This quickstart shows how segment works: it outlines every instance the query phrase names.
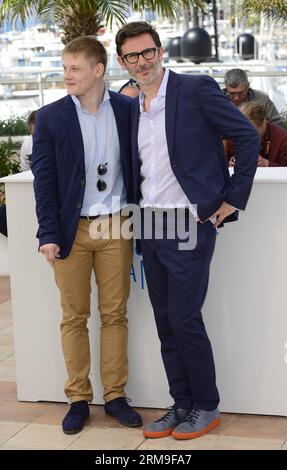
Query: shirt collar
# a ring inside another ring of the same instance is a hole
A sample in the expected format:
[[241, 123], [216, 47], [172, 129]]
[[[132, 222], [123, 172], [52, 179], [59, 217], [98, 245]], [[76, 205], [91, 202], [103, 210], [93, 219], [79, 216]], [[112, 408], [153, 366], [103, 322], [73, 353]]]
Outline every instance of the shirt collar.
[[[105, 89], [103, 98], [102, 102], [101, 102], [99, 107], [101, 107], [106, 101], [110, 100], [110, 97], [107, 84], [105, 82]], [[71, 97], [74, 103], [77, 108], [83, 111], [85, 111], [85, 109], [83, 109], [79, 100], [77, 96], [75, 95], [71, 95]]]
[[[157, 93], [156, 97], [159, 96], [166, 96], [167, 84], [168, 83], [169, 71], [168, 69], [164, 69], [164, 75]], [[144, 98], [145, 96], [143, 92], [141, 90], [140, 93], [139, 98], [140, 110], [141, 112], [144, 111]]]

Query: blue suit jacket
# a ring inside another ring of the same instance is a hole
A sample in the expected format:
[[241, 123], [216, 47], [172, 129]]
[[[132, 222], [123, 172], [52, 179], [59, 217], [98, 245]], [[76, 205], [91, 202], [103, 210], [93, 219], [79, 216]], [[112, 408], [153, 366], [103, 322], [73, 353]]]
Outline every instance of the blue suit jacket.
[[[180, 75], [170, 71], [167, 87], [165, 115], [167, 144], [172, 171], [190, 202], [197, 205], [198, 215], [202, 221], [206, 221], [220, 206], [224, 200], [238, 209], [244, 209], [247, 203], [257, 165], [260, 141], [259, 134], [245, 117], [224, 95], [215, 81], [208, 76], [202, 76]], [[138, 202], [141, 196], [140, 191], [140, 166], [137, 143], [139, 114], [139, 103], [137, 98], [132, 104], [132, 137], [134, 202]], [[236, 165], [234, 175], [230, 177], [223, 149], [223, 138], [229, 138], [233, 140], [236, 148]], [[237, 212], [228, 217], [224, 222], [235, 220], [239, 217]]]
[[[37, 235], [40, 246], [49, 243], [54, 243], [60, 245], [60, 257], [64, 258], [68, 256], [75, 238], [85, 191], [85, 173], [84, 150], [82, 135], [76, 109], [71, 97], [67, 96], [42, 108], [37, 112], [31, 168], [34, 175], [34, 187], [39, 228]], [[117, 93], [110, 91], [110, 98], [116, 121], [120, 146], [120, 155], [124, 184], [127, 194], [128, 202], [132, 202], [132, 184], [130, 137], [130, 113], [131, 99]]]

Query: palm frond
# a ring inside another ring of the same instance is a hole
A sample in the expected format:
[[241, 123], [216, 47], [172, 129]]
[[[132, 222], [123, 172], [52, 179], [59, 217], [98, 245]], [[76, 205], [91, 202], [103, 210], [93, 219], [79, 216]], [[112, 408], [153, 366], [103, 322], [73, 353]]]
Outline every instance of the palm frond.
[[[50, 24], [53, 22], [61, 22], [63, 19], [63, 15], [68, 14], [73, 14], [70, 12], [74, 12], [75, 16], [79, 16], [87, 18], [90, 16], [92, 18], [95, 14], [100, 15], [102, 19], [107, 25], [111, 25], [113, 20], [122, 23], [125, 21], [128, 15], [130, 2], [126, 0], [122, 0], [121, 2], [114, 0], [57, 0], [53, 1], [49, 0], [43, 0], [43, 5], [41, 9], [41, 18], [43, 22]], [[47, 5], [44, 5], [45, 1]]]
[[242, 0], [240, 6], [241, 14], [246, 16], [252, 13], [260, 15], [261, 13], [265, 16], [274, 20], [287, 20], [287, 4], [286, 0]]
[[203, 0], [172, 0], [168, 1], [164, 0], [131, 0], [131, 5], [134, 11], [142, 12], [143, 10], [148, 9], [155, 11], [159, 13], [163, 16], [167, 17], [171, 20], [177, 20], [181, 9], [188, 9], [194, 6], [198, 7], [199, 9], [204, 10], [205, 6]]
[[116, 0], [3, 0], [0, 4], [0, 23], [10, 20], [14, 25], [19, 18], [24, 25], [31, 16], [37, 16], [41, 22], [49, 26], [56, 24], [62, 28], [67, 39], [79, 36], [85, 34], [96, 34], [102, 22], [109, 26], [115, 21], [119, 24], [123, 24], [130, 13], [131, 8], [136, 11], [142, 11], [145, 9], [151, 9], [172, 20], [177, 20], [179, 15], [180, 9], [195, 6], [204, 9], [204, 0], [124, 0], [120, 1]]
[[106, 25], [111, 27], [114, 19], [119, 24], [124, 23], [130, 12], [130, 1], [126, 0], [120, 2], [116, 1], [111, 1], [99, 0], [99, 11], [101, 12], [102, 16], [105, 20]]
[[24, 26], [27, 20], [31, 16], [37, 16], [38, 12], [39, 0], [2, 0], [0, 8], [0, 19], [1, 25], [7, 21], [11, 21], [14, 26], [19, 19]]

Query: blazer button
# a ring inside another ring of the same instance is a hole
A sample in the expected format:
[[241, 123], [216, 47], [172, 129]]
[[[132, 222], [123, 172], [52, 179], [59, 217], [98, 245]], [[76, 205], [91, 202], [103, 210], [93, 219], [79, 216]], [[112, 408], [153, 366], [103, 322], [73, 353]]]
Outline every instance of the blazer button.
[[82, 205], [79, 201], [76, 206], [77, 208], [81, 208], [82, 206]]
[[83, 187], [85, 184], [85, 179], [81, 179], [80, 182], [80, 183]]

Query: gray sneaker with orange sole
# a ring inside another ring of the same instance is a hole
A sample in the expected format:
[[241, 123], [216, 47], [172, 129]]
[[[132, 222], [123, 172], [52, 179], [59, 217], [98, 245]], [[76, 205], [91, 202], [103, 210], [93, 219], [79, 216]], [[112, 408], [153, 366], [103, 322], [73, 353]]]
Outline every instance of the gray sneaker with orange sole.
[[185, 419], [189, 412], [189, 410], [183, 410], [185, 409], [176, 408], [174, 404], [173, 406], [169, 408], [166, 414], [159, 419], [150, 423], [144, 427], [143, 433], [145, 437], [152, 438], [158, 438], [165, 437], [171, 435], [173, 430]]
[[176, 439], [191, 439], [199, 437], [207, 433], [212, 429], [220, 424], [220, 414], [218, 408], [210, 411], [200, 410], [193, 410], [189, 412], [184, 420], [173, 429], [172, 436]]

